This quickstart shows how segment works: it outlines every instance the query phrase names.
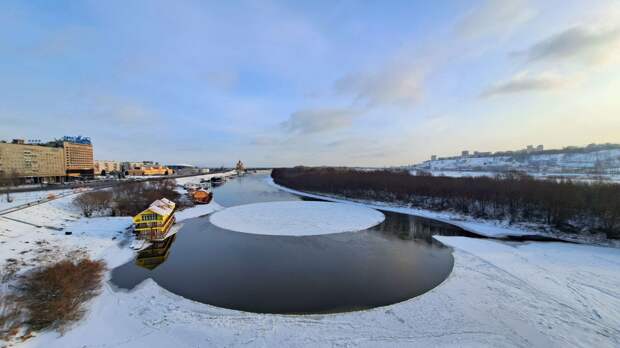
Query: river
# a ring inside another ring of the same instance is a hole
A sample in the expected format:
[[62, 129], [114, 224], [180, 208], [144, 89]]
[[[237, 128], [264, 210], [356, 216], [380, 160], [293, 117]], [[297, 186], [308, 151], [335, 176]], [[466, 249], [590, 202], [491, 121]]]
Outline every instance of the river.
[[[407, 300], [431, 290], [447, 278], [453, 267], [452, 251], [431, 237], [435, 235], [471, 235], [457, 227], [428, 219], [385, 211], [386, 220], [378, 225], [363, 231], [301, 237], [256, 235], [225, 230], [210, 223], [209, 216], [185, 220], [175, 239], [155, 246], [138, 255], [137, 259], [113, 270], [111, 282], [120, 288], [131, 289], [147, 278], [155, 280], [161, 287], [186, 298], [220, 307], [260, 313], [330, 313], [366, 309]], [[302, 200], [302, 198], [275, 188], [267, 183], [268, 175], [254, 174], [235, 178], [214, 189], [214, 200], [226, 207], [257, 202]]]

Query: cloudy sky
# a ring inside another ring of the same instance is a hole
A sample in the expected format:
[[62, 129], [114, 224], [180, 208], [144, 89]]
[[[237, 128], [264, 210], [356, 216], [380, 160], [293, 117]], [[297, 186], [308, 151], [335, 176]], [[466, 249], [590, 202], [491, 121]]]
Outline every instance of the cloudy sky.
[[529, 1], [524, 0], [482, 1], [213, 1], [7, 1], [0, 1], [0, 138], [48, 139], [65, 135], [85, 135], [93, 138], [96, 158], [190, 163], [214, 166], [231, 165], [240, 158], [250, 165], [400, 165], [424, 160], [432, 154], [449, 155], [464, 149], [493, 151], [520, 148], [528, 144], [544, 144], [547, 148], [602, 142], [620, 142], [620, 1], [569, 0]]

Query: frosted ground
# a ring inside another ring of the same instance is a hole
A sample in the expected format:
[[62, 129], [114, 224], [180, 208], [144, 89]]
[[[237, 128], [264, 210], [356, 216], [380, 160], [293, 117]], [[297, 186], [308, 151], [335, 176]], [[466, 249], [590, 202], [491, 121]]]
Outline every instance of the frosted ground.
[[[504, 243], [499, 241], [458, 237], [435, 237], [454, 249], [455, 268], [446, 281], [426, 294], [401, 303], [365, 311], [326, 315], [278, 315], [256, 314], [223, 309], [191, 301], [170, 293], [148, 279], [132, 292], [116, 290], [106, 282], [100, 295], [91, 302], [86, 317], [63, 336], [53, 332], [40, 333], [16, 347], [142, 347], [279, 346], [297, 347], [358, 346], [437, 346], [564, 347], [571, 346], [620, 347], [620, 249], [561, 243]], [[0, 263], [5, 264], [9, 258], [18, 259], [24, 271], [41, 262], [54, 259], [64, 252], [78, 248], [92, 257], [104, 259], [110, 268], [131, 260], [134, 254], [127, 246], [132, 236], [124, 230], [131, 224], [129, 218], [83, 218], [71, 204], [71, 196], [9, 214], [13, 218], [71, 230], [74, 234], [66, 237], [63, 231], [41, 228], [0, 218]], [[41, 244], [53, 252], [38, 252]]]

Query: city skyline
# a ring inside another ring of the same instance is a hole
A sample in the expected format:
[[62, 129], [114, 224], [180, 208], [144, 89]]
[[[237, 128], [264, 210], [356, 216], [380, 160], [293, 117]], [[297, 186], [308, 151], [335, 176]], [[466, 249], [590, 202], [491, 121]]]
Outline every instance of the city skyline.
[[64, 135], [84, 135], [93, 138], [95, 158], [122, 161], [151, 159], [164, 163], [189, 163], [208, 166], [230, 165], [241, 159], [250, 166], [325, 165], [376, 166], [411, 164], [436, 156], [457, 154], [464, 149], [487, 151], [516, 150], [527, 144], [543, 144], [548, 148], [620, 141], [620, 24], [620, 4], [616, 1], [539, 1], [510, 0], [431, 4], [424, 2], [392, 2], [385, 4], [365, 4], [347, 1], [311, 3], [261, 2], [213, 3], [186, 1], [170, 6], [166, 1], [106, 2], [4, 2], [0, 4], [0, 52], [5, 63], [0, 65], [0, 139], [26, 138], [47, 140]]

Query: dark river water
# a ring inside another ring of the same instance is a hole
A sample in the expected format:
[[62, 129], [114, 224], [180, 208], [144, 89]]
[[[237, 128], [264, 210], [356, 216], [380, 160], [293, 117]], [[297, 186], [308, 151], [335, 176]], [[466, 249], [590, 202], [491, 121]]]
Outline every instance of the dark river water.
[[[301, 237], [254, 235], [224, 230], [210, 223], [208, 217], [186, 220], [174, 239], [156, 245], [138, 254], [137, 259], [113, 270], [111, 282], [120, 288], [131, 289], [147, 278], [151, 278], [164, 288], [185, 298], [221, 307], [261, 313], [325, 313], [358, 310], [391, 304], [409, 299], [424, 293], [439, 285], [451, 272], [453, 265], [452, 251], [433, 239], [432, 235], [470, 235], [457, 227], [434, 221], [396, 213], [384, 212], [386, 218], [383, 223], [364, 231]], [[221, 205], [228, 206], [269, 201], [301, 200], [302, 199], [266, 184], [267, 175], [249, 175], [234, 179], [214, 189], [214, 199]]]

